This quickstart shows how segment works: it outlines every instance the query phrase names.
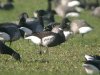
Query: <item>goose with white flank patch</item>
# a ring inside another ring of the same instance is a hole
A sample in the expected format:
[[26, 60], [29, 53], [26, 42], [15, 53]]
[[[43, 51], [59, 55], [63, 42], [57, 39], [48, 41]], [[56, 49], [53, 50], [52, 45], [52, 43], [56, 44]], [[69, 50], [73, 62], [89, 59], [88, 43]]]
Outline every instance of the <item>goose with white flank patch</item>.
[[90, 74], [95, 75], [93, 74], [99, 75], [100, 73], [100, 61], [95, 61], [97, 60], [93, 61], [84, 61], [84, 64], [82, 65], [84, 68], [87, 74]]
[[[65, 38], [62, 28], [58, 27], [60, 26], [56, 26], [51, 30], [53, 31], [46, 31], [38, 33], [34, 33], [34, 34], [30, 36], [25, 38], [26, 39], [31, 39], [32, 42], [38, 45], [40, 45], [40, 47], [43, 46], [47, 47], [47, 51], [46, 52], [48, 51], [48, 47], [52, 47], [60, 44], [64, 42], [65, 42], [66, 39]], [[63, 22], [67, 20], [64, 18], [64, 21], [61, 22]], [[60, 23], [62, 24], [64, 23]], [[62, 26], [63, 25], [61, 25], [61, 26]], [[69, 35], [69, 34], [68, 33], [68, 35]]]
[[20, 54], [15, 51], [11, 48], [7, 46], [2, 42], [0, 40], [0, 54], [6, 54], [11, 56], [15, 59], [19, 61], [21, 61], [21, 59]]
[[39, 11], [37, 15], [38, 16], [37, 19], [36, 19], [33, 21], [26, 21], [27, 19], [27, 13], [22, 13], [20, 17], [19, 28], [24, 31], [27, 35], [27, 36], [35, 32], [42, 32], [44, 28], [44, 25], [42, 19], [43, 21], [42, 17], [44, 13], [40, 11]]
[[92, 15], [96, 17], [100, 18], [100, 6], [96, 8], [92, 11]]
[[96, 55], [85, 55], [85, 59], [88, 61], [100, 60], [100, 56]]
[[[78, 12], [80, 12], [81, 10], [77, 9], [77, 6], [80, 4], [79, 1], [68, 1], [68, 0], [60, 0], [59, 2], [57, 2], [57, 0], [55, 0], [54, 4], [55, 4], [54, 10], [56, 11], [57, 14], [62, 17], [67, 16], [67, 17], [78, 17], [79, 16], [79, 13]], [[57, 4], [58, 3], [58, 4]]]
[[0, 23], [0, 40], [4, 42], [9, 41], [10, 41], [10, 46], [12, 42], [13, 41], [14, 41], [18, 40], [21, 36], [20, 30], [19, 30], [17, 25], [13, 23]]
[[93, 27], [90, 26], [86, 21], [81, 19], [81, 20], [76, 19], [78, 20], [73, 20], [70, 25], [70, 28], [73, 33], [74, 34], [78, 34], [76, 33], [82, 34], [83, 37], [84, 35], [85, 34], [89, 32], [92, 31]]

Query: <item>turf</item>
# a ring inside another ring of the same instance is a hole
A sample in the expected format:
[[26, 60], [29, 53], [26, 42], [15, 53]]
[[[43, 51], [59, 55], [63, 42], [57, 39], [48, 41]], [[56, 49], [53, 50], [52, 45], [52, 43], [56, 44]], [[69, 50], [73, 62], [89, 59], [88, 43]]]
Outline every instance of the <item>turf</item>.
[[[72, 38], [72, 37], [67, 41], [59, 46], [49, 48], [49, 50], [50, 54], [45, 54], [41, 55], [37, 54], [37, 49], [38, 51], [39, 47], [35, 45], [30, 41], [28, 42], [27, 40], [21, 39], [17, 41], [13, 42], [12, 46], [10, 47], [12, 48], [20, 54], [22, 58], [22, 62], [19, 62], [13, 59], [11, 56], [7, 55], [0, 55], [0, 75], [86, 75], [86, 74], [82, 66], [83, 61], [85, 60], [84, 57], [85, 54], [96, 54], [100, 55], [100, 19], [95, 17], [91, 16], [91, 11], [88, 11], [86, 10], [82, 12], [79, 18], [84, 19], [94, 28], [93, 31], [85, 35], [84, 38], [81, 38], [81, 35], [77, 35]], [[18, 20], [19, 16], [21, 12], [27, 12], [31, 18], [33, 15], [32, 16], [33, 11], [34, 11], [38, 9], [46, 9], [47, 3], [46, 5], [46, 0], [14, 0], [15, 9], [8, 11], [4, 10], [0, 10], [0, 23], [5, 22], [9, 22]], [[61, 18], [60, 18], [56, 16], [56, 21], [60, 21]], [[6, 43], [6, 45], [9, 45], [9, 43]], [[5, 0], [0, 0], [3, 1], [5, 2]], [[43, 48], [44, 50], [46, 49], [44, 48]]]

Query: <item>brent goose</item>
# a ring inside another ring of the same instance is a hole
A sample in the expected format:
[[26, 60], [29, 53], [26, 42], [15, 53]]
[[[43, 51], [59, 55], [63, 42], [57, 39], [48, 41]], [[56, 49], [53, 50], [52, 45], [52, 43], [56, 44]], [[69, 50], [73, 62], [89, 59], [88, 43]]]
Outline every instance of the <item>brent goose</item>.
[[[52, 0], [47, 0], [48, 2], [48, 4], [46, 5], [48, 5], [46, 10], [39, 10], [37, 11], [41, 11], [45, 13], [43, 16], [44, 25], [46, 26], [50, 23], [51, 23], [55, 22], [55, 18], [54, 17], [56, 13], [53, 9], [52, 11]], [[36, 11], [32, 13], [34, 14], [34, 17], [36, 17], [37, 12]]]
[[82, 65], [84, 68], [87, 74], [90, 74], [95, 75], [93, 74], [99, 75], [100, 73], [100, 61], [95, 61], [97, 60], [93, 61], [84, 61], [84, 64]]
[[11, 48], [7, 46], [1, 41], [0, 42], [0, 54], [6, 54], [10, 55], [15, 59], [19, 61], [21, 60], [20, 54], [15, 51]]
[[[44, 13], [40, 11], [37, 11], [38, 14], [36, 15], [38, 16], [37, 19], [36, 19], [32, 21], [26, 21], [27, 15], [27, 13], [22, 13], [20, 17], [19, 26], [19, 28], [25, 31], [25, 34], [26, 32], [28, 36], [29, 35], [32, 33], [37, 32], [42, 32], [44, 27], [43, 21], [41, 20], [43, 20], [42, 17]], [[30, 31], [30, 33], [28, 32], [26, 31]], [[20, 28], [21, 27], [23, 28]], [[29, 34], [28, 35], [28, 33], [29, 33]]]
[[81, 19], [79, 20], [78, 18], [77, 20], [73, 20], [70, 25], [70, 28], [73, 33], [74, 34], [78, 33], [82, 34], [83, 37], [84, 35], [85, 34], [89, 32], [92, 31], [93, 27], [90, 26], [85, 20]]
[[[65, 36], [62, 28], [63, 28], [62, 25], [63, 27], [62, 23], [63, 25], [66, 21], [66, 18], [64, 18], [61, 24], [60, 25], [60, 26], [57, 25], [54, 27], [53, 28], [51, 31], [45, 31], [37, 33], [34, 33], [34, 34], [30, 36], [25, 38], [26, 39], [31, 39], [32, 42], [38, 45], [47, 47], [46, 53], [48, 51], [48, 47], [52, 47], [60, 44], [64, 42], [65, 42], [66, 38]], [[67, 33], [66, 31], [67, 35], [68, 38], [68, 35], [70, 35], [70, 32]]]
[[[56, 11], [57, 14], [62, 17], [64, 17], [64, 16], [68, 16], [68, 17], [71, 16], [71, 17], [74, 17], [74, 16], [76, 17], [76, 16], [79, 16], [79, 13], [78, 14], [79, 10], [77, 10], [77, 5], [76, 2], [78, 2], [79, 3], [79, 1], [60, 0], [59, 2], [57, 2], [57, 0], [55, 0], [54, 4], [55, 4], [54, 10]], [[74, 3], [75, 3], [75, 6]], [[57, 4], [58, 3], [58, 4]], [[77, 15], [76, 15], [77, 14]]]
[[12, 41], [14, 41], [18, 40], [21, 36], [20, 30], [19, 30], [17, 25], [13, 23], [0, 23], [0, 40], [5, 42], [8, 41], [9, 41], [11, 46]]
[[5, 10], [9, 10], [14, 8], [13, 1], [14, 0], [7, 0], [7, 3], [1, 3], [0, 1], [0, 8]]

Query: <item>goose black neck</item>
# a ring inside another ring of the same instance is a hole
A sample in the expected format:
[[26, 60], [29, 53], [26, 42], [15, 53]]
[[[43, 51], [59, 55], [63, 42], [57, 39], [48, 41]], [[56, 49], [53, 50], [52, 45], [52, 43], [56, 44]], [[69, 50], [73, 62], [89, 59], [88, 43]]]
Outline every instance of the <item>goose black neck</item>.
[[54, 22], [55, 22], [54, 15], [54, 13], [52, 11], [50, 14], [50, 19], [49, 23]]
[[0, 47], [1, 45], [0, 49], [1, 47], [0, 52], [1, 54], [5, 54], [12, 55], [13, 53], [17, 53], [15, 51], [1, 42], [0, 43]]
[[24, 25], [26, 23], [26, 19], [23, 17], [22, 17], [19, 22], [19, 25]]
[[67, 28], [65, 27], [69, 28], [69, 25], [66, 23], [70, 23], [70, 20], [67, 18], [63, 18], [61, 24], [60, 25], [62, 29]]
[[48, 4], [47, 11], [51, 11], [52, 9], [51, 5], [52, 7], [51, 3], [51, 2], [52, 1], [48, 0]]
[[44, 24], [42, 16], [38, 15], [38, 19], [43, 28], [44, 28]]

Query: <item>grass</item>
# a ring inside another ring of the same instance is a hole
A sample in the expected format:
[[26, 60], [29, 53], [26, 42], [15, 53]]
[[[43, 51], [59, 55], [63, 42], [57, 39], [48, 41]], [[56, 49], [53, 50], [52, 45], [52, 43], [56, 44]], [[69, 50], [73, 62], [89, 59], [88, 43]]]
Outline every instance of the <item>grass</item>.
[[[0, 55], [0, 75], [41, 75], [39, 74], [44, 75], [86, 75], [86, 74], [82, 66], [82, 64], [84, 60], [84, 55], [87, 54], [96, 54], [100, 55], [100, 23], [100, 19], [94, 17], [90, 15], [90, 11], [85, 10], [87, 11], [82, 12], [80, 17], [78, 17], [84, 19], [95, 28], [94, 29], [92, 32], [91, 32], [85, 35], [84, 39], [83, 37], [82, 39], [80, 35], [77, 35], [73, 38], [71, 38], [67, 41], [59, 46], [49, 48], [50, 54], [47, 54], [39, 55], [36, 53], [38, 49], [38, 46], [34, 45], [31, 41], [29, 42], [26, 40], [21, 39], [17, 41], [13, 42], [12, 46], [10, 47], [12, 48], [18, 52], [19, 52], [22, 58], [22, 62], [21, 63], [13, 59], [11, 56], [7, 55]], [[38, 0], [40, 1], [34, 0], [14, 0], [15, 9], [10, 11], [0, 10], [0, 23], [5, 22], [9, 22], [13, 21], [18, 20], [18, 17], [21, 12], [25, 11], [29, 13], [29, 16], [32, 16], [32, 12], [35, 10], [40, 9], [46, 9], [46, 0]], [[49, 62], [44, 62], [40, 60], [48, 61]], [[57, 22], [59, 17], [57, 17], [56, 16]], [[10, 43], [6, 43], [7, 45]], [[2, 1], [4, 0], [0, 0]], [[45, 49], [44, 47], [43, 49]]]

